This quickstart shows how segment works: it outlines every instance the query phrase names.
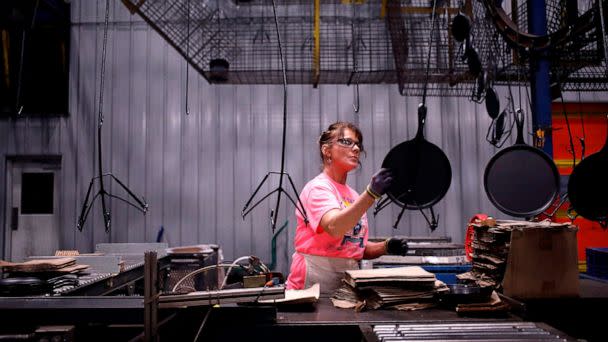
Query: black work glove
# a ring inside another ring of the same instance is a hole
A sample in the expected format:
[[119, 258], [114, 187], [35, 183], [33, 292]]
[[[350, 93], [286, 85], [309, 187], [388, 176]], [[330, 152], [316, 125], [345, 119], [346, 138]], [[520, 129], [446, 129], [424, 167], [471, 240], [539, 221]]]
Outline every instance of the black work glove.
[[366, 190], [374, 199], [378, 199], [387, 191], [391, 184], [393, 180], [391, 170], [387, 168], [382, 168], [373, 175], [369, 185]]
[[386, 240], [386, 250], [387, 254], [392, 255], [399, 255], [404, 256], [408, 253], [408, 248], [407, 239], [403, 238], [397, 238], [393, 237]]

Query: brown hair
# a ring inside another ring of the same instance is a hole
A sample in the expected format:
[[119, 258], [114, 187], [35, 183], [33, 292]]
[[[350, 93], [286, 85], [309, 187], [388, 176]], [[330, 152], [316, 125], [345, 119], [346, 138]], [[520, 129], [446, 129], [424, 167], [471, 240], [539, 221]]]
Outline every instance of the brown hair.
[[324, 131], [321, 134], [318, 141], [319, 145], [319, 150], [322, 163], [324, 163], [325, 159], [322, 150], [322, 146], [326, 144], [331, 144], [334, 139], [343, 137], [345, 129], [349, 129], [354, 132], [361, 146], [360, 150], [363, 155], [365, 152], [363, 145], [363, 138], [362, 134], [360, 130], [355, 124], [348, 122], [343, 122], [339, 121], [334, 123], [333, 123]]

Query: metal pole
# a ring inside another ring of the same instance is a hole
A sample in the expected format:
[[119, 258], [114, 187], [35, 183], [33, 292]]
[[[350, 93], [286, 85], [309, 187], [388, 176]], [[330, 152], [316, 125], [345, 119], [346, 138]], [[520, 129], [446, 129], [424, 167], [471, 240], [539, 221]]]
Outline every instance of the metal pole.
[[[542, 129], [551, 127], [551, 108], [550, 81], [549, 73], [550, 69], [550, 64], [545, 52], [537, 54], [532, 54], [530, 69], [531, 71], [530, 79], [531, 83], [532, 121], [534, 130], [538, 128]], [[546, 0], [532, 0], [528, 2], [528, 11], [529, 33], [540, 35], [547, 35]], [[545, 141], [543, 149], [549, 156], [553, 156], [553, 146], [551, 134], [545, 134]]]
[[157, 254], [153, 251], [145, 252], [144, 265], [144, 341], [158, 341], [158, 326], [157, 322], [158, 314], [158, 300], [157, 277], [158, 266], [157, 261]]

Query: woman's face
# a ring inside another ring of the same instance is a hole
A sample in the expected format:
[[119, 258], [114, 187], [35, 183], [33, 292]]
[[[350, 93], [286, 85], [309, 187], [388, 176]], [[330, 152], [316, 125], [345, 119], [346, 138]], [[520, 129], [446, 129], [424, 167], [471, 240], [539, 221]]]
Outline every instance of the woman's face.
[[331, 157], [331, 164], [325, 164], [329, 167], [336, 168], [337, 171], [348, 172], [354, 169], [358, 166], [361, 151], [360, 147], [360, 143], [354, 131], [347, 128], [345, 128], [342, 136], [339, 135], [332, 140], [331, 144], [327, 146], [325, 153], [326, 157]]

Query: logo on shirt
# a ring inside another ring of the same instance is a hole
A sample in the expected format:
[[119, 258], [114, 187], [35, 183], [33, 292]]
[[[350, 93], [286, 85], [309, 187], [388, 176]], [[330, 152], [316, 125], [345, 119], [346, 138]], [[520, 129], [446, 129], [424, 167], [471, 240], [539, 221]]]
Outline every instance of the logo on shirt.
[[[343, 238], [341, 245], [345, 245], [347, 243], [351, 243], [358, 244], [359, 248], [364, 248], [364, 232], [362, 232], [363, 228], [362, 224], [362, 220], [358, 220], [360, 221], [355, 225], [350, 233], [346, 233]], [[344, 207], [349, 207], [354, 200], [350, 199], [344, 199], [343, 202]]]

